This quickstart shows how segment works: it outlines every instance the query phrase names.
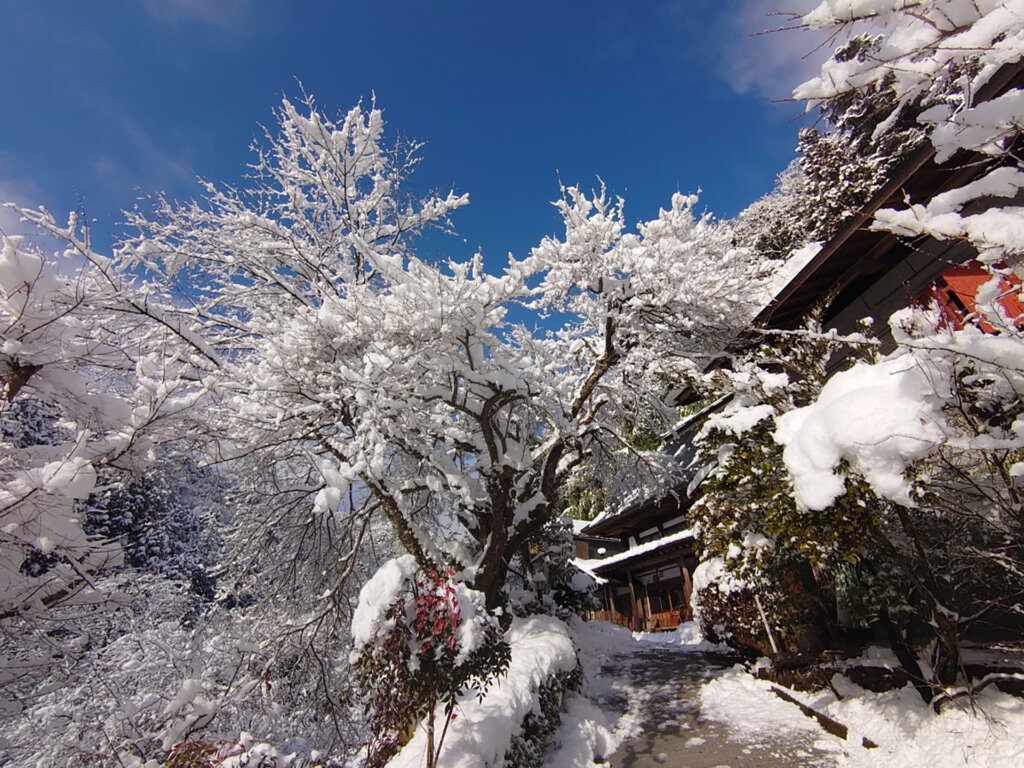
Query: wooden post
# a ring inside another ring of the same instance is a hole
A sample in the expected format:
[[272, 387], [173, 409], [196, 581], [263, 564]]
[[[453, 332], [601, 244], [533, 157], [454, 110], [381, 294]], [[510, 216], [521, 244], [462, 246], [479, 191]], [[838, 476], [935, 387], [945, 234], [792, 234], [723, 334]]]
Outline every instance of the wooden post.
[[632, 609], [632, 613], [630, 621], [630, 629], [637, 631], [636, 627], [639, 610], [635, 592], [634, 584], [631, 570], [627, 570], [627, 575]]
[[685, 561], [680, 556], [680, 566], [683, 579], [683, 595], [685, 604], [681, 613], [682, 620], [687, 620], [692, 619], [692, 580], [689, 572], [685, 565]]

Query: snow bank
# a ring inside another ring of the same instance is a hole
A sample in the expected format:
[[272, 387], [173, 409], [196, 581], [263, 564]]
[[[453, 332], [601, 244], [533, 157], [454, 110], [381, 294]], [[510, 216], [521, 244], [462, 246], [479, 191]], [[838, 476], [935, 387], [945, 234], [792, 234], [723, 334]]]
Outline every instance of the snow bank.
[[607, 715], [588, 699], [578, 694], [571, 693], [566, 697], [565, 710], [553, 750], [546, 756], [544, 764], [547, 768], [590, 768], [596, 763], [600, 763], [616, 751], [621, 741], [621, 736], [609, 722]]
[[636, 640], [633, 634], [629, 629], [609, 622], [597, 620], [586, 622], [575, 616], [570, 618], [569, 624], [573, 638], [583, 660], [593, 659], [610, 654], [635, 651]]
[[817, 733], [820, 729], [816, 722], [803, 715], [798, 708], [781, 700], [770, 692], [770, 683], [756, 678], [741, 665], [737, 665], [704, 685], [700, 691], [700, 702], [702, 715], [728, 724], [731, 730], [740, 734], [775, 733], [780, 731]]
[[[576, 655], [566, 624], [550, 616], [534, 616], [529, 618], [515, 618], [506, 636], [511, 646], [511, 661], [506, 675], [493, 683], [481, 701], [472, 694], [463, 695], [455, 711], [456, 717], [449, 727], [438, 763], [446, 768], [484, 768], [501, 765], [514, 736], [520, 732], [523, 718], [539, 706], [538, 691], [541, 685], [555, 674], [572, 671], [576, 665]], [[389, 768], [422, 768], [425, 762], [426, 732], [421, 726], [413, 738], [389, 764]], [[587, 719], [585, 710], [578, 708], [576, 712], [581, 724]], [[440, 733], [445, 724], [440, 716], [436, 722], [436, 732]], [[600, 723], [590, 717], [592, 731], [597, 734]]]
[[[783, 701], [770, 692], [771, 683], [757, 679], [739, 665], [702, 687], [700, 697], [703, 715], [725, 723], [738, 734], [770, 736], [781, 730], [810, 732], [819, 737], [816, 747], [833, 752], [839, 768], [875, 768], [879, 766], [928, 766], [932, 768], [962, 768], [966, 766], [984, 766], [988, 768], [1014, 768], [1024, 764], [1024, 701], [988, 688], [976, 697], [972, 714], [970, 701], [948, 706], [936, 716], [911, 687], [879, 694], [866, 691], [837, 674], [832, 683], [844, 698], [839, 701], [830, 690], [808, 695], [787, 691], [797, 699], [848, 727], [850, 737], [844, 741], [823, 731], [813, 720], [803, 715], [795, 705]], [[868, 750], [861, 745], [862, 736], [873, 740], [879, 747]]]
[[732, 653], [732, 649], [728, 645], [721, 643], [712, 643], [705, 638], [697, 621], [682, 622], [675, 630], [670, 632], [650, 633], [635, 633], [635, 637], [639, 642], [678, 647], [685, 651], [698, 653], [703, 652]]

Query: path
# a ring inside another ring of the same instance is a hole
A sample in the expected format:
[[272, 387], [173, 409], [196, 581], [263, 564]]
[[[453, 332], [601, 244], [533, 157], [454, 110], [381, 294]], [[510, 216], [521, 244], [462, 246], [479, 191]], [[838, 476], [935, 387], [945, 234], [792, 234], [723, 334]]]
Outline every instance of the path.
[[601, 664], [601, 684], [590, 694], [605, 711], [623, 713], [635, 724], [635, 734], [625, 740], [609, 762], [610, 768], [645, 768], [659, 766], [687, 768], [823, 768], [834, 763], [829, 754], [815, 748], [813, 734], [787, 732], [758, 740], [747, 735], [731, 734], [727, 726], [702, 716], [698, 692], [701, 685], [734, 664], [736, 659], [684, 651], [670, 645], [644, 644], [632, 652], [612, 655]]

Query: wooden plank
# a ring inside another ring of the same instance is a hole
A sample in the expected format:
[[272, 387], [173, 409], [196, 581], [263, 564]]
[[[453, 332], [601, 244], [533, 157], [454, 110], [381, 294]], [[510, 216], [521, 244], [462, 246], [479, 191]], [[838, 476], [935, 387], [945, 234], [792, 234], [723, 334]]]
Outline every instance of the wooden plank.
[[[771, 686], [771, 691], [781, 699], [798, 707], [804, 715], [816, 720], [825, 731], [844, 740], [848, 740], [849, 732], [847, 727], [832, 718], [809, 707], [776, 686]], [[864, 748], [869, 749], [877, 748], [877, 744], [864, 736], [861, 741]]]

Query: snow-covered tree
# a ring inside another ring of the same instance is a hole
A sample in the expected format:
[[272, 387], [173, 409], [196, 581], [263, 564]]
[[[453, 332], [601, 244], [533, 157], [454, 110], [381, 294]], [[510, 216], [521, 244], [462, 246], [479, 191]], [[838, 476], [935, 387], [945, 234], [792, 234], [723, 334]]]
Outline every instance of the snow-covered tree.
[[[0, 626], [23, 620], [69, 600], [95, 601], [94, 579], [101, 571], [122, 561], [118, 545], [87, 535], [75, 504], [95, 491], [98, 468], [130, 472], [146, 459], [153, 437], [177, 415], [190, 410], [196, 402], [195, 387], [180, 380], [181, 362], [165, 346], [173, 331], [147, 313], [148, 296], [128, 290], [107, 260], [62, 271], [55, 262], [18, 238], [4, 238], [0, 262], [0, 325], [3, 334], [0, 364], [4, 389], [0, 412], [5, 431], [0, 449], [0, 516]], [[85, 243], [72, 235], [69, 251]], [[69, 231], [77, 228], [73, 216]]]
[[1020, 252], [1019, 207], [997, 203], [977, 212], [962, 213], [972, 201], [990, 197], [1011, 201], [1022, 186], [1021, 170], [1012, 145], [1024, 122], [1021, 89], [1012, 87], [980, 103], [976, 97], [997, 78], [1019, 64], [1023, 55], [1024, 9], [1019, 2], [996, 0], [922, 0], [908, 4], [877, 1], [852, 3], [841, 0], [827, 0], [802, 18], [802, 24], [863, 43], [852, 55], [843, 55], [852, 44], [840, 47], [817, 77], [799, 86], [793, 95], [828, 110], [869, 93], [884, 95], [884, 110], [873, 113], [869, 138], [874, 143], [888, 136], [905, 111], [913, 105], [915, 117], [935, 149], [935, 161], [944, 164], [964, 149], [993, 161], [971, 184], [924, 201], [912, 201], [908, 209], [878, 212], [874, 226], [904, 236], [928, 235], [940, 239], [960, 238], [972, 244], [984, 262], [1015, 261]]
[[[157, 197], [153, 208], [126, 214], [137, 235], [121, 243], [110, 258], [96, 252], [75, 220], [63, 227], [44, 210], [19, 209], [21, 215], [68, 245], [87, 264], [82, 275], [118, 298], [109, 308], [130, 326], [118, 339], [162, 329], [162, 341], [132, 369], [140, 382], [176, 404], [181, 388], [204, 397], [202, 418], [181, 433], [202, 442], [206, 460], [229, 466], [245, 479], [232, 511], [233, 571], [239, 589], [275, 612], [260, 619], [269, 640], [281, 647], [274, 664], [307, 663], [328, 699], [337, 693], [337, 649], [344, 648], [355, 590], [399, 544], [425, 573], [449, 570], [493, 611], [504, 603], [507, 571], [514, 557], [524, 563], [564, 504], [564, 491], [584, 462], [616, 468], [603, 479], [610, 493], [673, 482], [664, 456], [638, 448], [634, 435], [675, 416], [669, 398], [682, 372], [699, 366], [746, 323], [764, 301], [766, 269], [749, 249], [735, 246], [732, 228], [696, 211], [697, 197], [677, 194], [657, 218], [627, 233], [622, 199], [566, 187], [555, 204], [565, 228], [495, 274], [485, 273], [481, 256], [433, 264], [415, 255], [413, 240], [428, 227], [448, 228], [448, 215], [468, 201], [455, 193], [414, 200], [401, 185], [417, 163], [415, 146], [387, 148], [381, 111], [356, 107], [336, 121], [324, 117], [309, 97], [299, 107], [286, 100], [278, 113], [279, 129], [257, 146], [251, 182], [240, 189], [205, 184], [205, 200], [178, 204]], [[111, 340], [109, 352], [120, 365], [133, 358]], [[392, 536], [380, 536], [380, 520], [389, 523]], [[526, 315], [541, 329], [511, 319]]]
[[[938, 313], [915, 309], [894, 316], [890, 321], [898, 349], [876, 360], [859, 362], [827, 381], [813, 401], [775, 417], [774, 439], [780, 444], [797, 508], [814, 520], [851, 497], [862, 503], [876, 561], [888, 561], [912, 589], [922, 617], [934, 628], [936, 642], [926, 699], [954, 681], [960, 668], [959, 633], [981, 616], [1014, 609], [1021, 589], [1022, 545], [1019, 456], [1024, 443], [1020, 393], [1024, 380], [1024, 335], [999, 304], [1019, 283], [1002, 279], [1022, 263], [1024, 210], [1016, 204], [1024, 177], [1014, 146], [1022, 125], [1021, 92], [1008, 77], [1024, 58], [1024, 5], [1018, 2], [931, 0], [910, 3], [825, 1], [802, 19], [805, 24], [849, 40], [823, 67], [821, 75], [797, 88], [796, 96], [843, 118], [851, 134], [884, 144], [908, 114], [915, 117], [940, 164], [969, 160], [977, 170], [971, 183], [924, 200], [908, 200], [905, 208], [878, 211], [871, 227], [906, 237], [925, 236], [968, 243], [993, 277], [978, 293], [975, 320], [984, 320], [986, 332], [972, 325], [960, 331], [940, 322]], [[957, 577], [985, 587], [980, 591], [951, 588]], [[867, 113], [850, 112], [849, 104], [871, 104]]]
[[784, 171], [777, 176], [773, 190], [740, 212], [733, 223], [738, 244], [751, 248], [764, 258], [784, 260], [796, 249], [816, 238], [817, 233], [811, 225], [811, 217], [815, 211], [814, 199], [809, 190], [809, 179], [798, 161], [794, 160]]
[[[447, 215], [467, 201], [453, 194], [413, 202], [403, 197], [399, 183], [415, 164], [414, 155], [385, 150], [380, 110], [354, 108], [338, 124], [322, 117], [309, 99], [306, 116], [287, 100], [279, 113], [281, 131], [258, 150], [253, 185], [244, 191], [207, 186], [208, 200], [179, 205], [159, 200], [155, 216], [135, 210], [128, 220], [140, 233], [119, 249], [119, 259], [141, 265], [164, 287], [177, 286], [192, 305], [176, 312], [194, 322], [191, 355], [212, 362], [196, 370], [218, 402], [218, 458], [260, 455], [267, 484], [286, 502], [273, 525], [277, 538], [294, 526], [307, 532], [343, 518], [352, 541], [333, 536], [329, 557], [352, 550], [369, 514], [383, 514], [404, 546], [422, 565], [448, 561], [496, 607], [509, 559], [536, 537], [554, 513], [563, 484], [584, 458], [626, 447], [620, 425], [666, 409], [660, 399], [680, 370], [722, 344], [748, 318], [760, 299], [762, 270], [746, 250], [733, 248], [728, 228], [694, 212], [697, 198], [677, 195], [659, 217], [626, 234], [622, 201], [569, 187], [556, 205], [566, 225], [564, 238], [547, 238], [524, 259], [512, 258], [501, 275], [485, 274], [480, 256], [437, 266], [414, 256], [409, 239], [428, 226], [447, 226]], [[513, 305], [561, 320], [553, 331], [538, 334], [508, 320]], [[72, 237], [44, 214], [21, 211], [55, 236]]]

